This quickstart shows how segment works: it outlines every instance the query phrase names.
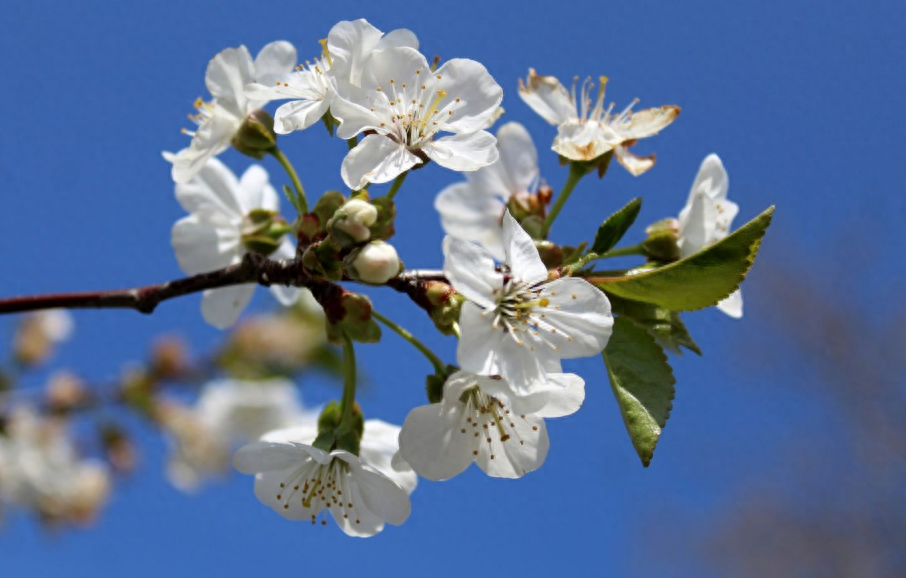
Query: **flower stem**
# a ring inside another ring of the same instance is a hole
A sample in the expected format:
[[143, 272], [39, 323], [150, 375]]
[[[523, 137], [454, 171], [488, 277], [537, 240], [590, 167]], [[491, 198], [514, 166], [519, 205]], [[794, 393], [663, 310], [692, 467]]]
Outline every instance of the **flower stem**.
[[276, 145], [268, 151], [281, 165], [287, 173], [293, 184], [297, 196], [304, 213], [308, 213], [309, 207], [305, 191], [293, 166], [288, 159]]
[[395, 332], [412, 345], [427, 358], [434, 367], [437, 372], [443, 374], [445, 370], [445, 365], [441, 359], [408, 331], [376, 311], [372, 310], [372, 316], [380, 322]]
[[569, 266], [569, 275], [581, 270], [587, 264], [597, 260], [630, 255], [644, 255], [645, 253], [641, 244], [615, 249], [600, 254], [593, 252], [588, 253], [580, 259]]
[[547, 215], [542, 226], [542, 237], [546, 238], [549, 232], [551, 226], [568, 199], [579, 180], [587, 173], [586, 169], [573, 161], [570, 165], [569, 176], [550, 211]]
[[409, 171], [407, 171], [400, 174], [393, 182], [390, 189], [386, 195], [387, 199], [393, 199], [398, 191], [402, 185]]
[[356, 382], [356, 365], [354, 349], [352, 341], [344, 332], [343, 337], [343, 367], [344, 383], [341, 401], [341, 421], [338, 429], [341, 431], [347, 431], [353, 429], [353, 422], [352, 417], [355, 404]]

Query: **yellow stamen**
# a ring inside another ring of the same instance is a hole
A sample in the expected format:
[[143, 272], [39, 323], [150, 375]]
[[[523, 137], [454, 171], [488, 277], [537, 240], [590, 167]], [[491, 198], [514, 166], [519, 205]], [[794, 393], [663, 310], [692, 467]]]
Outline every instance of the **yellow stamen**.
[[424, 130], [427, 124], [430, 117], [438, 112], [438, 105], [442, 99], [446, 97], [447, 95], [446, 91], [442, 90], [438, 90], [437, 95], [427, 114], [423, 118], [421, 124], [421, 130]]
[[332, 59], [329, 53], [329, 50], [327, 45], [328, 39], [319, 39], [319, 43], [322, 47], [322, 53], [327, 61], [328, 65], [332, 66]]

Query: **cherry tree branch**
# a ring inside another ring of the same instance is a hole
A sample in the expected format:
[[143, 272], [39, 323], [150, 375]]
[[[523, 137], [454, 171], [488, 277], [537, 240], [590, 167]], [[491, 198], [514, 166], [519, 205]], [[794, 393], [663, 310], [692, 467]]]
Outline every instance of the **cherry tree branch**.
[[[35, 295], [0, 299], [0, 315], [55, 308], [75, 309], [80, 308], [103, 308], [132, 309], [145, 314], [151, 314], [159, 303], [170, 299], [211, 289], [248, 283], [270, 286], [274, 284], [310, 288], [317, 295], [333, 283], [312, 278], [304, 269], [298, 260], [285, 261], [275, 260], [249, 252], [240, 263], [217, 270], [158, 284], [126, 289]], [[414, 299], [421, 284], [428, 281], [446, 281], [442, 271], [430, 270], [405, 271], [398, 277], [387, 283], [389, 287], [409, 295]]]

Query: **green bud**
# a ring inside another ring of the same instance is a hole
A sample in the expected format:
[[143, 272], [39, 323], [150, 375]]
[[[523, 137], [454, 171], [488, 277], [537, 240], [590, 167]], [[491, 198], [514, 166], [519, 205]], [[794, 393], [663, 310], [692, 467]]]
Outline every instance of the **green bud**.
[[559, 267], [563, 264], [563, 259], [564, 255], [562, 250], [559, 246], [548, 240], [535, 240], [534, 242], [543, 263], [549, 269], [555, 269]]
[[459, 319], [462, 305], [465, 300], [460, 294], [454, 293], [445, 303], [434, 307], [430, 313], [430, 317], [439, 331], [445, 335], [455, 335], [454, 328]]
[[283, 236], [290, 232], [291, 228], [285, 220], [275, 211], [270, 211], [263, 209], [255, 209], [243, 218], [241, 240], [248, 251], [261, 254], [266, 256], [272, 254], [280, 246]]
[[332, 281], [338, 281], [342, 279], [342, 270], [341, 249], [328, 239], [325, 239], [308, 246], [303, 253], [302, 260], [303, 267], [313, 276]]
[[262, 158], [277, 145], [277, 135], [274, 129], [274, 121], [270, 114], [263, 110], [258, 109], [247, 115], [231, 142], [234, 148], [246, 155], [258, 159]]
[[377, 208], [378, 214], [377, 219], [371, 227], [371, 239], [386, 240], [392, 238], [395, 233], [395, 222], [396, 212], [395, 205], [392, 199], [385, 197], [380, 197], [370, 202]]
[[678, 220], [672, 218], [668, 218], [654, 223], [646, 228], [647, 239], [642, 243], [642, 247], [647, 257], [652, 260], [667, 262], [674, 261], [680, 258], [680, 250], [677, 244], [679, 228]]
[[326, 191], [318, 200], [311, 212], [317, 217], [320, 224], [320, 232], [327, 232], [327, 227], [328, 223], [338, 209], [346, 203], [346, 199], [344, 195], [338, 191]]
[[333, 343], [342, 343], [344, 334], [354, 341], [365, 343], [375, 343], [379, 341], [381, 336], [381, 328], [372, 317], [373, 308], [370, 299], [366, 296], [346, 291], [341, 295], [339, 304], [331, 304], [331, 310], [334, 314], [332, 320], [330, 317], [327, 327], [328, 339]]

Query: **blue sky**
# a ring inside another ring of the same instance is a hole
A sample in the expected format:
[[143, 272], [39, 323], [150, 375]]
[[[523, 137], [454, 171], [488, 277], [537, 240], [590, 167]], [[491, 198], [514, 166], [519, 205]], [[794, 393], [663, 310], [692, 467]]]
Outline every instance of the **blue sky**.
[[[746, 318], [737, 323], [712, 310], [685, 316], [705, 355], [672, 359], [678, 383], [674, 411], [650, 468], [642, 469], [626, 435], [599, 358], [582, 359], [566, 365], [587, 381], [587, 402], [576, 416], [550, 423], [551, 451], [544, 468], [516, 482], [487, 479], [475, 470], [446, 483], [422, 482], [413, 496], [413, 515], [407, 523], [368, 540], [347, 540], [339, 531], [286, 522], [254, 500], [250, 480], [236, 476], [188, 498], [162, 481], [162, 445], [151, 437], [143, 442], [143, 465], [135, 477], [121, 486], [95, 529], [48, 537], [26, 519], [13, 519], [0, 534], [2, 575], [128, 576], [315, 573], [397, 575], [428, 571], [440, 577], [487, 571], [531, 576], [551, 571], [604, 575], [717, 576], [694, 541], [752, 490], [790, 483], [785, 458], [794, 441], [845, 438], [835, 407], [822, 395], [820, 368], [788, 342], [777, 302], [784, 294], [757, 289], [801, 278], [840, 308], [860, 308], [871, 321], [883, 324], [902, 294], [906, 159], [902, 23], [906, 6], [897, 2], [665, 2], [458, 2], [443, 6], [405, 2], [120, 2], [40, 3], [3, 0], [0, 21], [0, 167], [2, 295], [129, 286], [180, 276], [169, 242], [170, 226], [181, 214], [161, 152], [186, 145], [181, 129], [195, 97], [204, 94], [203, 73], [208, 60], [222, 48], [245, 44], [254, 52], [270, 40], [289, 39], [304, 57], [318, 54], [317, 40], [338, 20], [365, 17], [384, 31], [406, 26], [416, 32], [427, 55], [474, 58], [485, 64], [505, 90], [506, 119], [525, 123], [542, 152], [542, 175], [557, 189], [566, 178], [553, 153], [543, 153], [555, 132], [520, 101], [514, 88], [529, 67], [560, 77], [608, 75], [608, 98], [623, 104], [638, 95], [643, 107], [677, 103], [683, 110], [677, 122], [637, 150], [659, 154], [656, 169], [638, 179], [615, 167], [604, 181], [583, 180], [558, 222], [553, 238], [568, 244], [589, 238], [601, 220], [634, 196], [645, 197], [640, 224], [677, 214], [703, 156], [717, 151], [730, 172], [730, 197], [742, 207], [737, 225], [776, 203], [776, 218], [746, 289]], [[54, 361], [102, 382], [116, 375], [126, 361], [142, 357], [151, 338], [163, 332], [184, 334], [197, 352], [215, 346], [221, 334], [201, 322], [196, 296], [165, 304], [151, 318], [120, 311], [79, 311], [77, 337]], [[361, 402], [367, 415], [401, 423], [409, 408], [422, 403], [424, 361], [389, 333], [382, 344], [361, 347], [359, 355], [373, 382]], [[436, 192], [459, 177], [435, 166], [410, 176], [399, 196], [396, 247], [409, 267], [438, 267], [442, 232], [432, 206]], [[338, 167], [347, 147], [315, 128], [280, 141], [311, 193], [341, 186]], [[453, 360], [454, 341], [435, 336], [425, 316], [397, 294], [375, 289], [370, 294], [378, 306]], [[840, 469], [851, 465], [837, 445], [821, 444], [816, 452]], [[303, 395], [314, 404], [328, 400], [330, 388], [303, 383]], [[231, 151], [223, 159], [239, 173], [250, 160]], [[817, 485], [833, 498], [837, 468]], [[253, 306], [273, 306], [262, 290]], [[641, 240], [638, 226], [627, 240]]]

